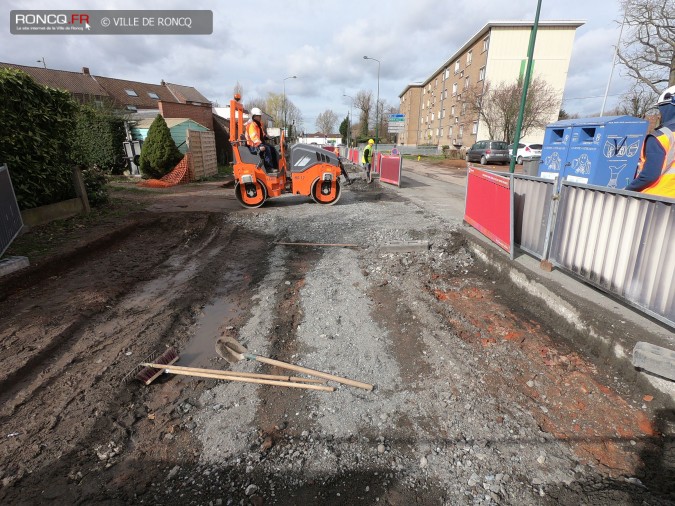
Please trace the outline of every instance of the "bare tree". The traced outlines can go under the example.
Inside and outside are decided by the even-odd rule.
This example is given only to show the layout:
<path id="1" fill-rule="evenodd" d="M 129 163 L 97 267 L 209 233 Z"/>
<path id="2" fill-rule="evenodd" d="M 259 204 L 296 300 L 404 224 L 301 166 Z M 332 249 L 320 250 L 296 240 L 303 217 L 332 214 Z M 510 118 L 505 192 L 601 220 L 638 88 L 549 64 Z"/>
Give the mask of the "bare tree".
<path id="1" fill-rule="evenodd" d="M 463 93 L 464 100 L 467 104 L 467 108 L 479 117 L 487 127 L 490 138 L 510 142 L 514 141 L 515 133 L 523 87 L 522 79 L 511 83 L 501 83 L 494 87 L 487 79 L 483 86 L 479 83 Z M 558 103 L 556 90 L 545 81 L 540 78 L 534 78 L 529 86 L 521 130 L 521 137 L 525 136 L 532 130 L 544 128 L 556 114 Z"/>
<path id="2" fill-rule="evenodd" d="M 316 120 L 316 125 L 318 132 L 322 133 L 326 135 L 334 133 L 335 127 L 338 120 L 337 114 L 328 108 L 327 110 L 319 114 Z"/>
<path id="3" fill-rule="evenodd" d="M 243 91 L 244 93 L 243 86 L 239 83 L 241 82 L 237 81 L 233 89 L 233 96 L 237 95 L 238 93 L 242 98 L 243 96 Z"/>
<path id="4" fill-rule="evenodd" d="M 372 91 L 359 90 L 354 99 L 354 107 L 360 111 L 358 133 L 362 136 L 367 136 L 372 106 Z"/>
<path id="5" fill-rule="evenodd" d="M 260 108 L 263 112 L 271 117 L 274 125 L 279 127 L 283 125 L 284 117 L 284 106 L 283 94 L 269 92 L 265 99 L 257 98 L 253 99 L 245 103 L 245 108 L 249 111 L 254 107 Z M 300 111 L 291 100 L 286 97 L 286 109 L 285 113 L 287 125 L 293 125 L 296 131 L 302 130 L 303 124 L 303 119 Z"/>
<path id="6" fill-rule="evenodd" d="M 618 49 L 618 58 L 628 71 L 628 75 L 650 88 L 657 96 L 667 86 L 675 85 L 675 10 L 672 0 L 622 0 L 622 6 L 625 18 L 624 30 L 626 33 Z"/>
<path id="7" fill-rule="evenodd" d="M 627 115 L 644 118 L 651 112 L 655 112 L 654 104 L 657 102 L 657 95 L 653 92 L 651 88 L 643 86 L 636 86 L 631 90 L 621 95 L 619 103 L 616 109 L 617 115 Z"/>
<path id="8" fill-rule="evenodd" d="M 388 120 L 390 114 L 395 114 L 399 113 L 399 108 L 395 106 L 390 105 L 384 101 L 382 103 L 382 110 L 380 114 L 381 124 L 379 130 L 379 134 L 380 138 L 386 140 L 384 141 L 393 142 L 395 139 L 396 134 L 390 134 L 388 131 Z"/>

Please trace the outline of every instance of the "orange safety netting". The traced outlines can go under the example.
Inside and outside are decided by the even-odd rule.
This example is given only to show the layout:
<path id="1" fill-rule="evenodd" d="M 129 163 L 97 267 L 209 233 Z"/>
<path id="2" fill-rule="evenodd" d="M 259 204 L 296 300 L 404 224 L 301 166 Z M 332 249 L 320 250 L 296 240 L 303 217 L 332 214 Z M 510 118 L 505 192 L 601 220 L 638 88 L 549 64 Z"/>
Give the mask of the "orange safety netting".
<path id="1" fill-rule="evenodd" d="M 179 163 L 167 174 L 160 179 L 149 179 L 138 183 L 137 186 L 160 188 L 164 188 L 190 182 L 190 153 L 187 153 Z"/>

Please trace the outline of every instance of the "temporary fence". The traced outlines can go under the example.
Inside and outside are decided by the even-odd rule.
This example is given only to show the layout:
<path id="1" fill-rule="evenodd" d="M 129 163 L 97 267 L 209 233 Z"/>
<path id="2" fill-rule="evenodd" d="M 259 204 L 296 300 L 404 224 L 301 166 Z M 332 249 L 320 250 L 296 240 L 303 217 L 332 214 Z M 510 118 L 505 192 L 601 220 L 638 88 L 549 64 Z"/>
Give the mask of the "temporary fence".
<path id="1" fill-rule="evenodd" d="M 23 223 L 22 218 L 15 195 L 7 165 L 3 164 L 0 168 L 0 255 L 1 257 L 23 227 Z"/>
<path id="2" fill-rule="evenodd" d="M 675 254 L 675 200 L 627 191 L 563 181 L 559 194 L 554 192 L 557 181 L 520 175 L 505 176 L 469 167 L 468 173 L 465 220 L 513 256 L 514 246 L 542 260 L 548 260 L 559 269 L 623 300 L 628 304 L 675 328 Z"/>
<path id="3" fill-rule="evenodd" d="M 509 177 L 502 176 L 470 166 L 468 170 L 464 220 L 470 224 L 513 256 L 512 223 L 513 208 L 512 204 L 511 181 Z"/>
<path id="4" fill-rule="evenodd" d="M 401 186 L 402 157 L 397 155 L 382 155 L 380 162 L 380 180 L 381 182 L 393 184 L 399 187 Z"/>
<path id="5" fill-rule="evenodd" d="M 553 202 L 552 198 L 555 187 L 555 180 L 522 175 L 513 175 L 514 210 L 514 243 L 521 249 L 540 259 L 544 258 L 549 246 L 552 223 Z"/>
<path id="6" fill-rule="evenodd" d="M 174 186 L 183 183 L 188 183 L 190 180 L 190 160 L 191 154 L 187 153 L 174 169 L 160 179 L 150 179 L 137 183 L 138 186 L 146 187 L 163 188 Z"/>
<path id="7" fill-rule="evenodd" d="M 612 293 L 652 316 L 671 325 L 675 324 L 675 246 L 675 200 L 602 187 L 577 184 L 563 181 L 551 249 L 550 260 L 555 266 L 565 270 L 603 290 Z"/>

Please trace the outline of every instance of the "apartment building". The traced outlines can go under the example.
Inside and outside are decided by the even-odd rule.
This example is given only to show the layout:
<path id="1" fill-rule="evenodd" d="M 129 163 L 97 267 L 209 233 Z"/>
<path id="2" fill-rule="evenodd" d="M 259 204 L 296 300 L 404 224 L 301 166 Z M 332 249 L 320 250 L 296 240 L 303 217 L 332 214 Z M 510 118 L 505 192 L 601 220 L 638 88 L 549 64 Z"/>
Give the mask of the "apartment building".
<path id="1" fill-rule="evenodd" d="M 424 82 L 408 84 L 399 96 L 401 113 L 405 114 L 405 131 L 399 135 L 399 143 L 407 145 L 447 145 L 458 148 L 471 145 L 478 140 L 489 139 L 487 127 L 482 125 L 478 114 L 471 111 L 465 99 L 467 90 L 474 85 L 482 86 L 488 80 L 494 85 L 515 82 L 524 72 L 530 35 L 534 23 L 529 21 L 505 21 L 501 22 L 489 22 L 439 67 Z M 547 81 L 556 91 L 557 106 L 549 121 L 555 122 L 562 100 L 576 29 L 583 25 L 584 21 L 539 21 L 534 54 L 533 77 L 539 77 Z M 537 142 L 543 140 L 544 130 L 531 132 L 521 140 Z"/>

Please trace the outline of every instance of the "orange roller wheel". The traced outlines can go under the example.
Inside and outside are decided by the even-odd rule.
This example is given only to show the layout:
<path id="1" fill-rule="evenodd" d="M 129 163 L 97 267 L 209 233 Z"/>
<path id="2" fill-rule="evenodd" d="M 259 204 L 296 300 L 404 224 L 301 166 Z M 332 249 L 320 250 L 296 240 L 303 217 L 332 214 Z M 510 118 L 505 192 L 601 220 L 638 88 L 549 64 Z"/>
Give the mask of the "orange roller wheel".
<path id="1" fill-rule="evenodd" d="M 267 198 L 267 191 L 264 185 L 257 181 L 250 183 L 236 183 L 234 188 L 237 199 L 241 205 L 247 208 L 257 208 L 263 205 Z"/>
<path id="2" fill-rule="evenodd" d="M 314 201 L 320 204 L 324 204 L 331 205 L 336 203 L 340 199 L 341 191 L 339 180 L 335 179 L 328 181 L 320 179 L 316 179 L 312 184 L 311 195 Z"/>

